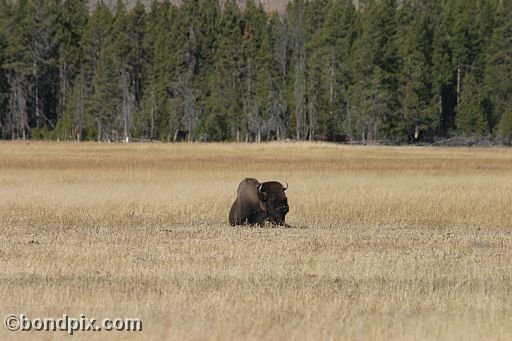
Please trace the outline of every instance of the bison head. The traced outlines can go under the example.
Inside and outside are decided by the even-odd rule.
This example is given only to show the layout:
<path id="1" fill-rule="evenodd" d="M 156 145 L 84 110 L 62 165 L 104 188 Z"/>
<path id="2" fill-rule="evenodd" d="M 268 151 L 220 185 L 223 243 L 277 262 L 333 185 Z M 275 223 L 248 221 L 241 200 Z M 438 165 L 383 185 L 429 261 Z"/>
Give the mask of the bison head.
<path id="1" fill-rule="evenodd" d="M 285 215 L 289 212 L 289 208 L 287 200 L 285 193 L 289 185 L 284 186 L 278 182 L 272 181 L 270 182 L 264 182 L 258 186 L 258 197 L 262 202 L 266 210 L 269 220 L 274 223 L 281 225 L 285 224 Z"/>

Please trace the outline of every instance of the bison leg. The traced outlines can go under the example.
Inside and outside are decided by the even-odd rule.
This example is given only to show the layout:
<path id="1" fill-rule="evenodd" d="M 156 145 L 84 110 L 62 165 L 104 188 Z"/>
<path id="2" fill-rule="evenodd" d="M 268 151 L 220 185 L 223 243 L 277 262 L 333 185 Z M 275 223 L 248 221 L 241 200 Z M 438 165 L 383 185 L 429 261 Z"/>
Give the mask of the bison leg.
<path id="1" fill-rule="evenodd" d="M 240 210 L 238 206 L 238 202 L 236 199 L 235 201 L 231 207 L 229 214 L 229 222 L 231 226 L 240 225 L 241 225 L 244 223 L 240 218 Z"/>
<path id="2" fill-rule="evenodd" d="M 263 225 L 267 220 L 268 222 L 268 216 L 265 212 L 261 211 L 258 212 L 254 213 L 253 213 L 248 220 L 249 224 L 254 225 Z"/>

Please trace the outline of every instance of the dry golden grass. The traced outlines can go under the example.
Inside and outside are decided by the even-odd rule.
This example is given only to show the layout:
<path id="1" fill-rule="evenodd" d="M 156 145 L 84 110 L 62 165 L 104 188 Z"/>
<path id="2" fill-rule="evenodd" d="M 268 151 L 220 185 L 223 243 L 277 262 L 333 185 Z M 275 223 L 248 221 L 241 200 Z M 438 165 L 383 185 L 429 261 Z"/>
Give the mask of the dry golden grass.
<path id="1" fill-rule="evenodd" d="M 138 145 L 15 143 L 0 143 L 0 314 L 24 313 L 31 317 L 89 316 L 99 319 L 107 317 L 140 317 L 144 321 L 142 333 L 115 332 L 79 333 L 77 338 L 177 339 L 432 340 L 512 340 L 512 149 L 461 149 L 358 147 L 298 143 L 249 145 L 227 144 L 144 144 Z M 227 224 L 227 214 L 239 182 L 248 175 L 263 180 L 288 181 L 290 210 L 287 221 L 297 228 L 233 228 Z M 66 337 L 65 333 L 24 332 L 12 333 L 0 326 L 0 339 L 16 336 L 40 340 Z"/>

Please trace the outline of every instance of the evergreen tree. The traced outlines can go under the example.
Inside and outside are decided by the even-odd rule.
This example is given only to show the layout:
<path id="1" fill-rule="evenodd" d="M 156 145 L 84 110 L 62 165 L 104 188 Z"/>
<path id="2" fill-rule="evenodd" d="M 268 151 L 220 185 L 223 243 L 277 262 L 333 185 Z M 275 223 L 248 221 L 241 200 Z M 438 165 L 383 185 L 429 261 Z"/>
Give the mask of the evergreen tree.
<path id="1" fill-rule="evenodd" d="M 119 98 L 120 107 L 116 110 L 117 112 L 118 131 L 122 131 L 123 140 L 127 142 L 132 137 L 133 123 L 133 117 L 138 107 L 142 97 L 143 69 L 146 54 L 144 45 L 145 27 L 145 10 L 139 1 L 128 14 L 122 2 L 119 2 L 117 8 L 115 16 L 111 35 L 112 43 L 109 45 L 112 49 L 113 66 L 117 74 L 120 91 Z"/>
<path id="2" fill-rule="evenodd" d="M 306 69 L 306 43 L 305 20 L 305 12 L 306 4 L 304 0 L 294 0 L 288 7 L 287 11 L 288 21 L 290 26 L 291 44 L 291 57 L 292 71 L 289 76 L 290 100 L 290 106 L 293 111 L 292 117 L 295 124 L 295 138 L 299 140 L 303 139 L 307 136 L 306 113 L 305 90 L 306 92 L 306 79 L 305 75 Z"/>
<path id="3" fill-rule="evenodd" d="M 9 89 L 9 105 L 6 117 L 6 129 L 9 136 L 13 139 L 20 138 L 24 139 L 28 137 L 30 130 L 30 122 L 34 117 L 33 111 L 34 105 L 34 77 L 39 73 L 37 68 L 38 62 L 36 52 L 34 46 L 33 36 L 35 23 L 36 9 L 33 3 L 29 0 L 20 0 L 14 6 L 13 11 L 9 21 L 6 25 L 5 30 L 7 38 L 6 58 L 3 66 L 7 74 Z"/>
<path id="4" fill-rule="evenodd" d="M 112 44 L 110 37 L 113 19 L 112 14 L 106 5 L 101 2 L 97 6 L 91 15 L 83 34 L 81 46 L 82 46 L 84 60 L 81 71 L 81 79 L 84 83 L 84 116 L 83 120 L 84 124 L 82 134 L 87 139 L 102 141 L 113 138 L 112 127 L 115 125 L 113 121 L 113 115 L 117 109 L 116 100 L 118 100 L 119 89 L 116 75 L 113 65 L 113 49 L 107 45 Z"/>
<path id="5" fill-rule="evenodd" d="M 512 29 L 509 18 L 512 8 L 511 0 L 487 0 L 469 3 L 465 1 L 373 0 L 359 1 L 357 11 L 351 0 L 292 0 L 284 14 L 267 13 L 252 0 L 240 7 L 237 0 L 186 0 L 176 7 L 168 0 L 153 2 L 148 13 L 139 0 L 130 11 L 121 1 L 112 11 L 101 1 L 90 14 L 86 0 L 0 0 L 0 129 L 2 138 L 40 138 L 49 136 L 60 139 L 129 140 L 136 137 L 171 141 L 188 133 L 188 140 L 267 140 L 284 138 L 336 140 L 346 134 L 350 139 L 371 142 L 381 139 L 401 143 L 446 136 L 452 133 L 511 136 L 511 81 Z"/>
<path id="6" fill-rule="evenodd" d="M 434 105 L 438 114 L 441 133 L 447 134 L 449 130 L 454 128 L 454 117 L 456 102 L 456 73 L 457 67 L 453 64 L 452 51 L 450 45 L 450 33 L 454 18 L 453 10 L 448 1 L 447 3 L 438 5 L 439 12 L 433 14 L 440 18 L 435 26 L 434 32 L 433 49 L 433 88 L 435 93 L 434 98 Z"/>
<path id="7" fill-rule="evenodd" d="M 82 54 L 81 40 L 88 18 L 87 2 L 84 0 L 65 0 L 59 8 L 58 15 L 56 19 L 56 37 L 58 48 L 59 86 L 58 112 L 59 116 L 56 131 L 57 138 L 66 139 L 71 138 L 80 141 L 82 137 L 83 117 L 83 91 L 84 85 L 80 73 L 83 61 Z"/>
<path id="8" fill-rule="evenodd" d="M 6 30 L 8 22 L 9 24 L 12 9 L 10 1 L 2 0 L 0 2 L 0 138 L 4 138 L 8 137 L 7 124 L 7 117 L 9 100 L 9 91 L 7 77 L 7 72 L 4 67 L 4 63 L 6 62 L 7 54 L 6 56 L 7 41 Z"/>
<path id="9" fill-rule="evenodd" d="M 432 44 L 433 34 L 430 19 L 430 14 L 433 9 L 428 6 L 422 6 L 409 2 L 400 9 L 400 24 L 399 35 L 402 41 L 400 48 L 401 64 L 400 79 L 401 115 L 400 124 L 402 140 L 406 138 L 411 142 L 417 141 L 424 135 L 431 138 L 433 133 L 438 127 L 439 120 L 436 111 L 431 108 L 432 91 L 432 81 L 431 76 L 432 70 Z"/>
<path id="10" fill-rule="evenodd" d="M 267 109 L 266 105 L 270 86 L 270 66 L 271 58 L 267 25 L 267 17 L 261 5 L 256 7 L 255 2 L 251 0 L 246 3 L 245 10 L 243 14 L 243 62 L 242 77 L 243 105 L 244 115 L 247 121 L 249 131 L 253 134 L 256 141 L 259 142 L 263 133 L 267 130 Z"/>
<path id="11" fill-rule="evenodd" d="M 362 32 L 360 38 L 355 42 L 353 58 L 354 77 L 355 83 L 351 89 L 351 97 L 353 101 L 353 108 L 357 116 L 356 130 L 352 133 L 363 140 L 372 142 L 379 138 L 388 138 L 396 136 L 398 121 L 399 103 L 397 94 L 399 65 L 398 60 L 398 51 L 396 41 L 396 5 L 394 0 L 385 0 L 377 3 L 370 2 L 368 9 L 364 13 L 362 21 Z"/>
<path id="12" fill-rule="evenodd" d="M 328 5 L 323 25 L 318 28 L 312 41 L 309 45 L 312 57 L 308 61 L 308 113 L 312 126 L 316 127 L 316 135 L 324 139 L 334 140 L 336 134 L 341 134 L 343 130 L 343 122 L 347 119 L 348 89 L 351 79 L 349 64 L 350 53 L 355 35 L 354 22 L 354 8 L 351 1 L 339 0 L 331 0 Z"/>
<path id="13" fill-rule="evenodd" d="M 175 108 L 172 103 L 176 96 L 176 92 L 172 85 L 173 78 L 176 72 L 176 58 L 175 40 L 177 35 L 178 19 L 178 9 L 167 0 L 163 2 L 153 2 L 150 12 L 147 17 L 146 25 L 147 27 L 144 44 L 148 62 L 145 68 L 144 90 L 140 116 L 136 120 L 136 126 L 139 134 L 150 139 L 172 140 L 179 122 Z"/>
<path id="14" fill-rule="evenodd" d="M 206 119 L 209 124 L 208 128 L 203 128 L 210 136 L 222 139 L 227 138 L 231 138 L 240 141 L 241 136 L 245 135 L 247 131 L 247 125 L 246 118 L 243 114 L 242 87 L 242 70 L 243 62 L 242 39 L 242 15 L 240 9 L 233 0 L 229 0 L 225 4 L 220 20 L 220 28 L 218 46 L 215 57 L 214 69 L 210 75 L 208 91 L 210 94 L 207 101 L 208 115 Z"/>
<path id="15" fill-rule="evenodd" d="M 286 92 L 287 76 L 289 73 L 289 44 L 288 27 L 285 17 L 281 17 L 274 13 L 270 16 L 269 25 L 269 47 L 271 51 L 270 72 L 270 87 L 268 95 L 268 99 L 269 133 L 279 140 L 285 136 L 288 126 L 288 119 L 289 113 L 286 98 Z"/>
<path id="16" fill-rule="evenodd" d="M 457 107 L 456 124 L 458 130 L 465 135 L 484 135 L 488 132 L 487 124 L 482 105 L 483 100 L 481 92 L 481 84 L 478 84 L 476 78 L 473 73 L 468 73 L 463 80 L 461 87 L 461 92 L 459 104 Z"/>
<path id="17" fill-rule="evenodd" d="M 490 129 L 494 132 L 496 127 L 499 135 L 511 137 L 512 133 L 511 116 L 512 98 L 512 65 L 512 22 L 510 19 L 510 14 L 512 10 L 512 0 L 504 0 L 499 2 L 496 14 L 496 25 L 486 55 L 485 80 L 487 95 L 491 102 L 491 108 L 489 111 L 489 121 Z"/>
<path id="18" fill-rule="evenodd" d="M 483 62 L 484 50 L 489 29 L 487 21 L 493 22 L 489 12 L 491 7 L 472 2 L 459 0 L 443 3 L 441 15 L 441 21 L 436 27 L 434 42 L 434 85 L 437 93 L 438 111 L 440 115 L 440 125 L 443 131 L 447 133 L 455 128 L 455 119 L 456 107 L 460 103 L 462 83 L 466 73 L 473 72 L 475 77 L 480 78 Z"/>

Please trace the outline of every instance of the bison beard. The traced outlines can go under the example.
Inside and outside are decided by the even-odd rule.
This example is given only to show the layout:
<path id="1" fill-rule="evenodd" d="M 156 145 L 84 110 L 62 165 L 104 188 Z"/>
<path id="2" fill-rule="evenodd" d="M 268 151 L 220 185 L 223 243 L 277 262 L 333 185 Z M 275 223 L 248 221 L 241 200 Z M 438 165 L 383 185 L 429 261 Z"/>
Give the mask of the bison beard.
<path id="1" fill-rule="evenodd" d="M 246 178 L 239 184 L 237 192 L 237 197 L 231 207 L 229 214 L 229 222 L 232 226 L 248 224 L 253 225 L 261 225 L 268 221 L 275 224 L 281 225 L 285 225 L 285 216 L 289 210 L 287 199 L 285 192 L 287 188 L 280 183 L 275 181 L 261 183 L 257 180 L 253 178 Z"/>

